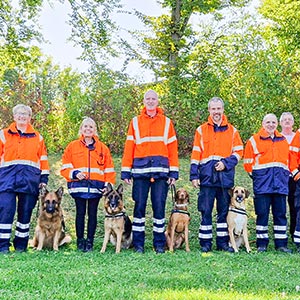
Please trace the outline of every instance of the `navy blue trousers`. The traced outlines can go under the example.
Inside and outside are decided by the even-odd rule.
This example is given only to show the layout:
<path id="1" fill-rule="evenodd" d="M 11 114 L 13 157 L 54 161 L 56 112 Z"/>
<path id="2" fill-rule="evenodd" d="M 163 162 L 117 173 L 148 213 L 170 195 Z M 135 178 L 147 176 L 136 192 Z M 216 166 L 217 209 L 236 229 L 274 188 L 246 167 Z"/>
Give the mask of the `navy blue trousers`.
<path id="1" fill-rule="evenodd" d="M 229 238 L 227 223 L 226 219 L 229 207 L 230 197 L 228 191 L 230 189 L 226 189 L 219 187 L 200 187 L 200 191 L 198 195 L 198 210 L 201 214 L 201 221 L 199 231 L 199 242 L 202 247 L 207 247 L 211 250 L 213 237 L 212 232 L 212 214 L 215 198 L 216 200 L 217 217 L 216 240 L 216 244 L 217 248 L 223 248 L 224 246 L 228 246 Z"/>
<path id="2" fill-rule="evenodd" d="M 296 183 L 292 177 L 290 177 L 289 180 L 289 188 L 288 201 L 290 218 L 290 222 L 289 231 L 291 236 L 293 237 L 296 226 L 296 222 L 297 214 L 295 201 Z"/>
<path id="3" fill-rule="evenodd" d="M 79 198 L 75 198 L 76 210 L 76 216 L 75 221 L 76 233 L 77 239 L 80 239 L 84 238 L 85 220 L 86 210 L 88 213 L 87 234 L 87 238 L 93 241 L 96 229 L 97 223 L 97 214 L 100 197 L 96 198 L 88 199 Z"/>
<path id="4" fill-rule="evenodd" d="M 274 234 L 274 238 L 275 248 L 287 246 L 288 238 L 286 233 L 287 229 L 286 206 L 286 195 L 276 194 L 261 194 L 259 195 L 255 195 L 254 200 L 254 205 L 256 216 L 256 227 L 257 247 L 267 247 L 269 243 L 268 226 L 270 208 L 272 209 L 273 221 Z"/>
<path id="5" fill-rule="evenodd" d="M 295 203 L 296 219 L 296 223 L 294 235 L 294 242 L 297 246 L 298 248 L 300 245 L 300 180 L 298 180 L 296 184 L 295 196 L 295 200 L 294 205 Z"/>
<path id="6" fill-rule="evenodd" d="M 17 218 L 14 241 L 13 239 L 14 248 L 19 251 L 24 251 L 27 249 L 29 237 L 30 221 L 32 213 L 37 201 L 38 196 L 24 193 L 2 192 L 0 194 L 0 252 L 9 250 L 11 234 L 12 232 L 12 226 L 16 210 L 17 208 Z"/>
<path id="7" fill-rule="evenodd" d="M 152 205 L 153 215 L 153 244 L 154 248 L 160 247 L 164 247 L 166 242 L 164 231 L 165 229 L 165 208 L 168 189 L 168 185 L 166 179 L 156 179 L 153 183 L 148 179 L 134 179 L 133 182 L 132 196 L 135 203 L 134 209 L 133 230 L 133 243 L 134 247 L 144 247 L 145 237 L 145 218 L 148 195 L 150 189 L 150 196 Z"/>

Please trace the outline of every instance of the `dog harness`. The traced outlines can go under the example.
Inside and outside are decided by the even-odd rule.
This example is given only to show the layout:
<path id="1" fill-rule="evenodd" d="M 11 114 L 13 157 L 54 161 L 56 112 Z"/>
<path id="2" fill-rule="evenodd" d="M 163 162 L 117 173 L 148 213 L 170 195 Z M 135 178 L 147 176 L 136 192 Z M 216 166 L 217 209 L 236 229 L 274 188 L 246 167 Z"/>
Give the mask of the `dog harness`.
<path id="1" fill-rule="evenodd" d="M 125 212 L 122 212 L 114 215 L 110 214 L 106 214 L 105 217 L 106 218 L 116 218 L 125 217 L 126 213 L 125 215 Z"/>
<path id="2" fill-rule="evenodd" d="M 231 211 L 238 214 L 246 215 L 247 216 L 246 210 L 245 209 L 237 208 L 229 207 L 229 211 Z"/>

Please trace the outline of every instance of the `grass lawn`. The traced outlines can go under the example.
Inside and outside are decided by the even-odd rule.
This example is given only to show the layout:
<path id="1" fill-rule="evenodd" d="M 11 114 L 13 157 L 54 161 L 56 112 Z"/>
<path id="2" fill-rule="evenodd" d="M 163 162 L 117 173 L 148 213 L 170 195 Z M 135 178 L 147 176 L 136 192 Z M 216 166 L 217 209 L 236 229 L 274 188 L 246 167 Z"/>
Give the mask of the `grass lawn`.
<path id="1" fill-rule="evenodd" d="M 169 253 L 158 255 L 152 250 L 152 236 L 151 207 L 147 206 L 147 218 L 146 249 L 145 254 L 135 254 L 131 249 L 123 250 L 120 254 L 116 255 L 112 246 L 108 246 L 106 253 L 100 254 L 104 233 L 102 202 L 99 209 L 97 235 L 95 241 L 95 250 L 90 253 L 81 253 L 76 251 L 75 228 L 74 224 L 75 208 L 74 202 L 66 192 L 63 200 L 67 229 L 74 239 L 70 245 L 61 248 L 59 252 L 49 251 L 43 251 L 39 252 L 29 249 L 27 253 L 12 253 L 8 255 L 0 255 L 0 299 L 16 299 L 20 300 L 39 299 L 82 299 L 148 299 L 167 300 L 186 299 L 237 300 L 300 299 L 300 255 L 295 253 L 294 245 L 289 241 L 289 245 L 294 251 L 292 255 L 275 252 L 272 239 L 267 253 L 257 253 L 255 245 L 255 217 L 251 197 L 248 203 L 248 207 L 251 254 L 247 254 L 243 248 L 238 254 L 232 254 L 214 251 L 208 254 L 202 254 L 199 250 L 198 237 L 199 217 L 197 210 L 197 192 L 188 181 L 189 159 L 181 159 L 180 172 L 180 179 L 177 183 L 176 187 L 185 187 L 190 193 L 190 202 L 189 210 L 191 214 L 190 233 L 190 242 L 191 252 L 187 253 L 182 249 Z M 60 154 L 50 156 L 52 171 L 49 186 L 56 189 L 62 184 L 66 188 L 65 181 L 59 176 L 60 160 Z M 251 182 L 240 164 L 237 169 L 236 184 L 245 186 L 251 191 Z M 128 214 L 132 216 L 133 206 L 130 187 L 125 186 L 125 200 Z M 167 219 L 172 206 L 171 195 L 169 195 L 166 213 Z M 115 156 L 114 160 L 118 174 L 119 183 L 120 158 Z M 36 222 L 36 211 L 34 211 L 31 232 Z M 272 237 L 272 226 L 270 226 L 270 237 Z"/>

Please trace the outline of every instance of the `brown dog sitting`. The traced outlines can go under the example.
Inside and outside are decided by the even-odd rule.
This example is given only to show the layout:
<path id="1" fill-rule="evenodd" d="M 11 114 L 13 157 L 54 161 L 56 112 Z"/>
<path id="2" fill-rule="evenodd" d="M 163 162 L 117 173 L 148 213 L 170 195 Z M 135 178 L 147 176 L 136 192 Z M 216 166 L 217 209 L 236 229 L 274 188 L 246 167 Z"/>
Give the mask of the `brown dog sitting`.
<path id="1" fill-rule="evenodd" d="M 190 220 L 190 216 L 188 212 L 189 196 L 187 191 L 183 188 L 179 188 L 175 193 L 175 200 L 174 207 L 171 213 L 166 231 L 165 230 L 166 241 L 168 249 L 172 252 L 176 249 L 180 248 L 185 241 L 186 251 L 190 252 L 188 236 L 188 228 Z"/>
<path id="2" fill-rule="evenodd" d="M 61 207 L 61 202 L 63 194 L 63 187 L 60 187 L 56 192 L 52 192 L 48 191 L 46 187 L 42 187 L 40 194 L 40 205 L 39 216 L 37 221 L 37 225 L 35 231 L 34 237 L 30 244 L 38 250 L 42 250 L 44 248 L 48 248 L 57 251 L 59 246 L 71 242 L 71 237 L 65 234 L 65 227 L 63 215 L 63 211 Z"/>
<path id="3" fill-rule="evenodd" d="M 251 250 L 248 239 L 248 233 L 247 226 L 248 218 L 246 213 L 246 209 L 245 202 L 249 195 L 249 191 L 242 187 L 238 186 L 232 188 L 229 192 L 230 196 L 231 196 L 231 200 L 227 217 L 227 221 L 230 240 L 230 243 L 236 253 L 241 245 L 245 245 L 248 254 Z"/>
<path id="4" fill-rule="evenodd" d="M 116 253 L 120 252 L 122 248 L 127 249 L 131 246 L 132 242 L 132 223 L 130 219 L 126 214 L 123 199 L 123 186 L 121 183 L 115 191 L 110 183 L 107 185 L 107 190 L 104 194 L 105 200 L 104 199 L 105 219 L 104 224 L 105 234 L 102 248 L 100 253 L 105 253 L 107 245 L 109 241 L 116 246 Z"/>

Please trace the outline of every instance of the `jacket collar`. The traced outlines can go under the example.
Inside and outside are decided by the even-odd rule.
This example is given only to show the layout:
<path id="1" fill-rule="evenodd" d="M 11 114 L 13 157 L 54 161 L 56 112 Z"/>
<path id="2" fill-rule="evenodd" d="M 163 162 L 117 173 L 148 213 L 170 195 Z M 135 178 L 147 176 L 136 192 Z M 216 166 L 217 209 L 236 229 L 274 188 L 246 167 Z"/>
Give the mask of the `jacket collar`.
<path id="1" fill-rule="evenodd" d="M 260 138 L 261 139 L 263 140 L 272 139 L 270 135 L 269 135 L 266 131 L 263 127 L 259 130 L 258 134 Z M 274 140 L 283 140 L 286 138 L 277 130 L 275 130 L 274 135 L 273 141 Z"/>
<path id="2" fill-rule="evenodd" d="M 157 113 L 154 117 L 161 115 L 165 114 L 164 113 L 163 109 L 159 107 L 158 106 L 156 110 L 157 112 Z M 141 112 L 141 115 L 148 117 L 146 118 L 151 118 L 151 117 L 147 115 L 146 108 L 147 107 L 144 107 Z"/>
<path id="3" fill-rule="evenodd" d="M 36 136 L 36 133 L 32 125 L 30 124 L 27 125 L 26 131 L 22 133 L 22 132 L 17 129 L 16 122 L 14 122 L 9 126 L 8 131 L 11 134 L 18 134 L 20 135 L 29 137 Z"/>

